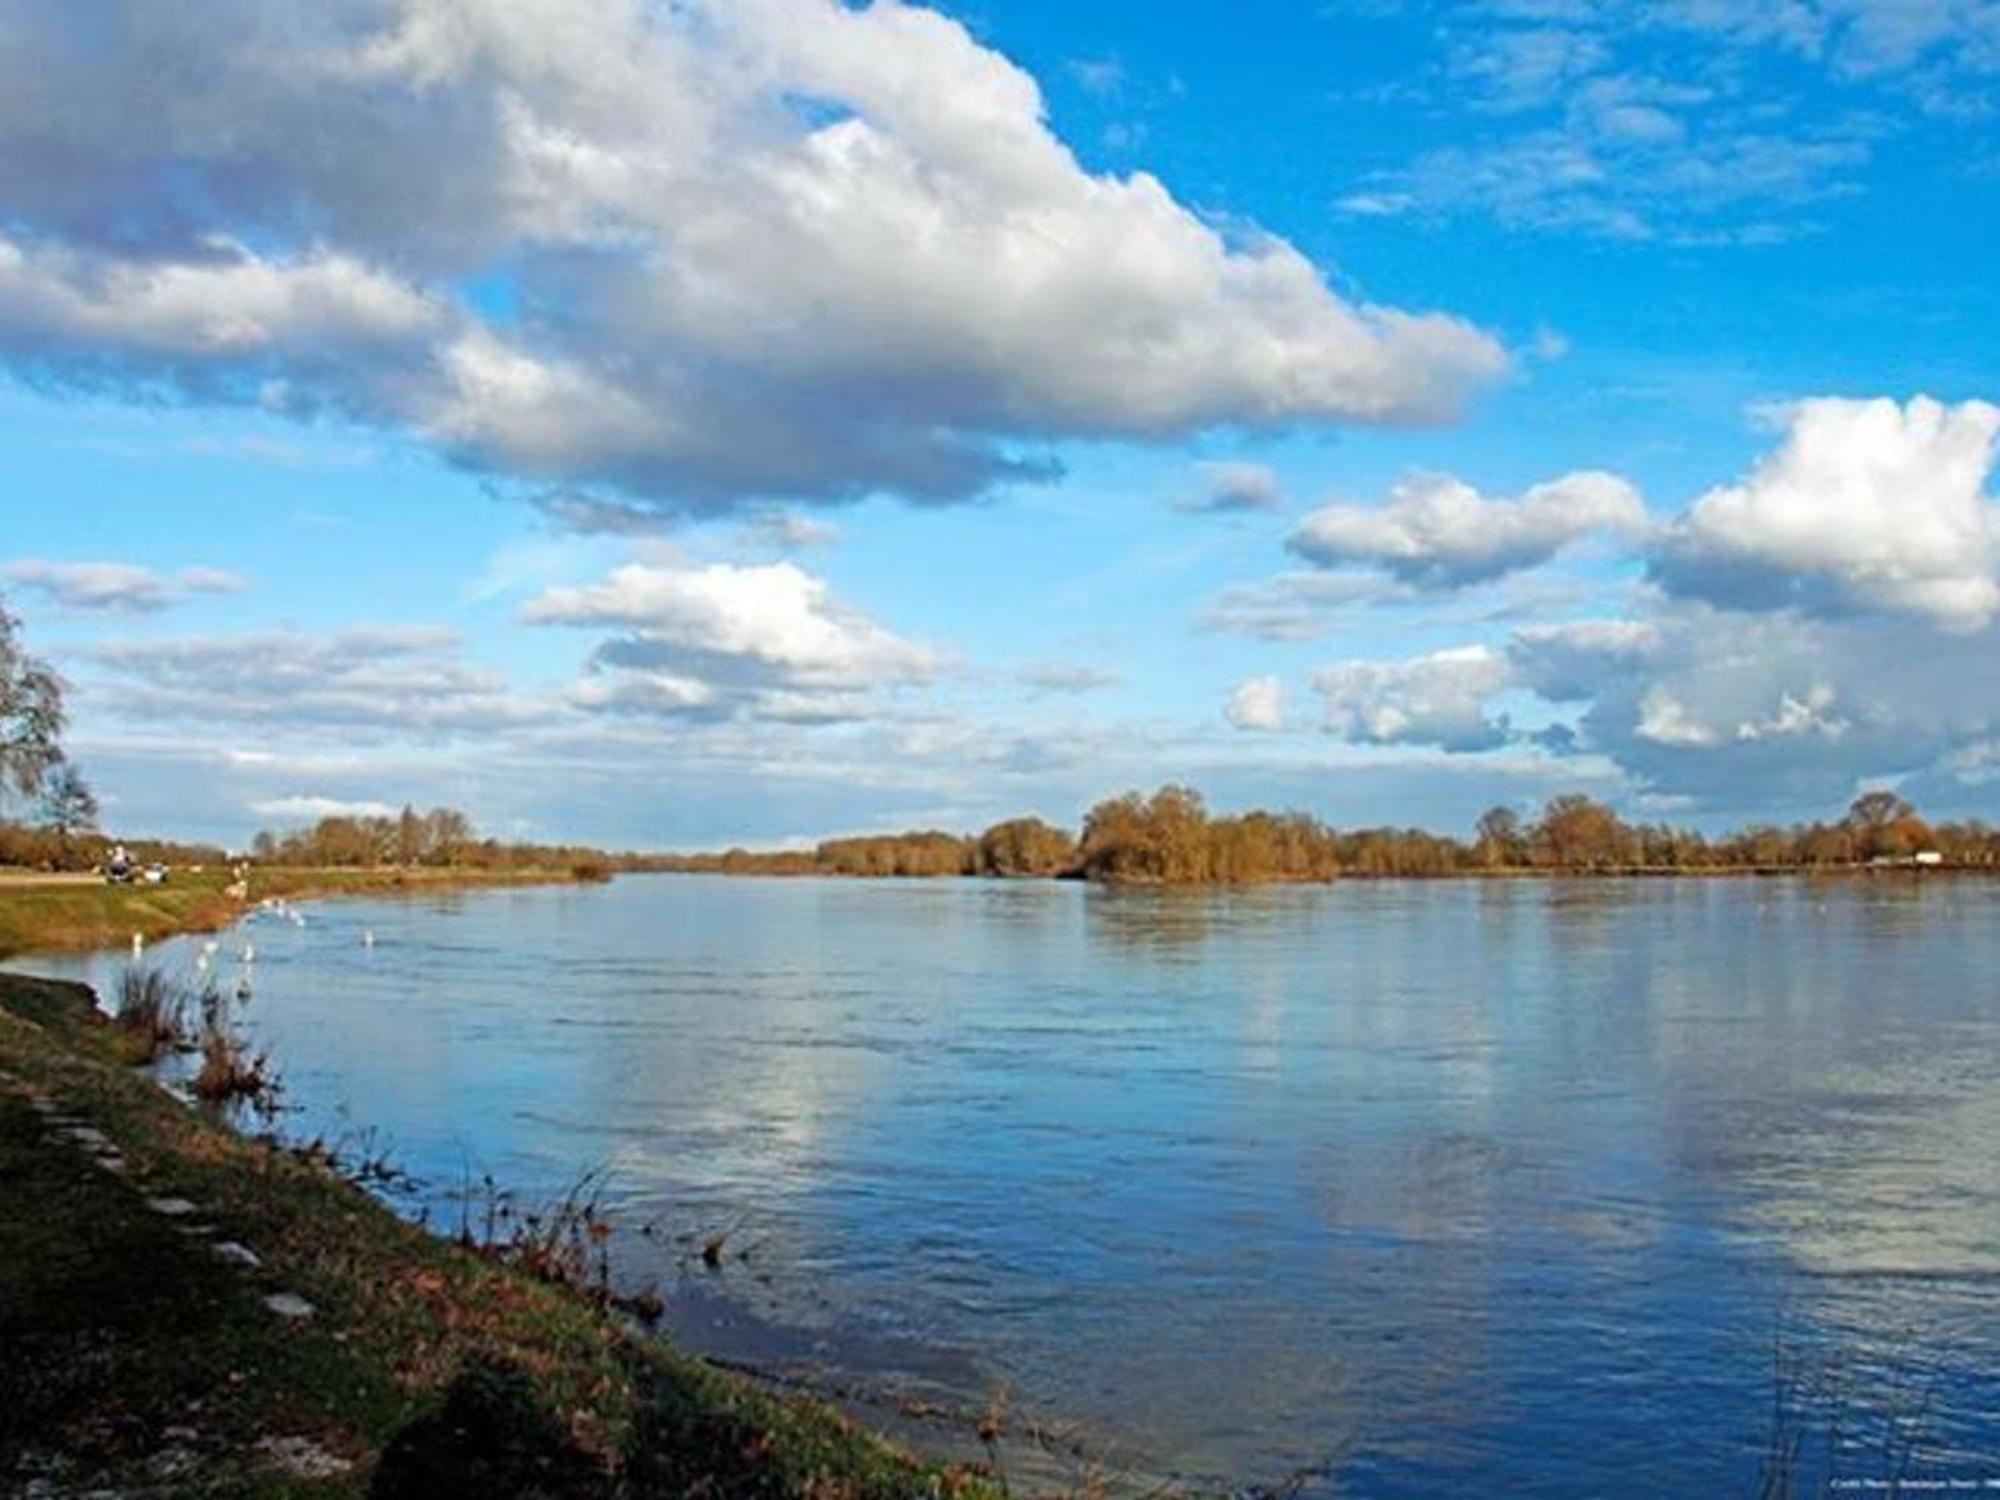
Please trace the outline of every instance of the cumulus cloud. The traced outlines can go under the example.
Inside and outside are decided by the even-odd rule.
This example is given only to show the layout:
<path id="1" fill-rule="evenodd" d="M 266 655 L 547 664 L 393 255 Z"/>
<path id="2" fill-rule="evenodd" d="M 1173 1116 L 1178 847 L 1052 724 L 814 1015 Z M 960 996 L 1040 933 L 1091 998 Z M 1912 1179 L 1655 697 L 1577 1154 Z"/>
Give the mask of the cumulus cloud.
<path id="1" fill-rule="evenodd" d="M 1587 645 L 1573 642 L 1579 679 L 1594 675 L 1594 687 L 1578 725 L 1587 742 L 1617 760 L 1641 783 L 1715 804 L 1826 806 L 1846 798 L 1864 780 L 1940 769 L 2000 732 L 2000 640 L 1993 629 L 1943 634 L 1925 620 L 1904 616 L 1815 617 L 1795 612 L 1750 613 L 1670 600 L 1648 625 L 1649 637 L 1641 650 L 1606 635 L 1594 670 L 1582 664 Z"/>
<path id="2" fill-rule="evenodd" d="M 1666 538 L 1654 572 L 1670 591 L 1755 609 L 1798 606 L 1816 612 L 1883 610 L 1914 615 L 1954 631 L 1982 628 L 2000 609 L 2000 507 L 1988 493 L 2000 428 L 2000 407 L 1978 400 L 1951 406 L 1920 396 L 1908 402 L 1823 398 L 1801 402 L 1786 411 L 1786 439 L 1741 481 L 1704 494 Z"/>
<path id="3" fill-rule="evenodd" d="M 347 256 L 319 252 L 273 261 L 222 237 L 202 242 L 193 261 L 145 262 L 102 251 L 55 246 L 29 247 L 0 237 L 0 349 L 27 365 L 116 372 L 121 369 L 158 370 L 191 385 L 274 372 L 376 347 L 413 344 L 438 330 L 444 321 L 441 307 L 400 281 Z"/>
<path id="4" fill-rule="evenodd" d="M 1239 730 L 1274 731 L 1283 727 L 1283 687 L 1275 676 L 1263 676 L 1243 682 L 1228 696 L 1223 709 L 1225 719 Z"/>
<path id="5" fill-rule="evenodd" d="M 233 594 L 248 586 L 240 575 L 209 567 L 190 567 L 172 575 L 134 564 L 101 561 L 63 562 L 27 557 L 0 566 L 0 578 L 33 592 L 69 611 L 148 613 L 161 611 L 191 594 Z"/>
<path id="6" fill-rule="evenodd" d="M 1489 701 L 1509 684 L 1512 672 L 1504 655 L 1482 644 L 1445 650 L 1404 661 L 1346 661 L 1324 667 L 1313 674 L 1313 685 L 1325 701 L 1325 728 L 1336 737 L 1358 743 L 1434 745 L 1446 750 L 1471 751 L 1493 748 L 1508 739 L 1508 724 L 1488 715 Z"/>
<path id="7" fill-rule="evenodd" d="M 1593 698 L 1620 675 L 1644 668 L 1662 649 L 1661 629 L 1653 623 L 1637 620 L 1595 619 L 1545 626 L 1527 626 L 1515 632 L 1506 648 L 1515 679 L 1528 689 L 1552 703 L 1578 702 Z"/>
<path id="8" fill-rule="evenodd" d="M 1741 812 L 1822 811 L 1871 778 L 1918 777 L 1928 788 L 1967 788 L 1989 774 L 2000 732 L 2000 505 L 1990 491 L 2000 436 L 2000 405 L 1818 397 L 1776 410 L 1782 436 L 1742 479 L 1701 494 L 1679 517 L 1650 520 L 1630 486 L 1608 475 L 1573 475 L 1511 500 L 1489 500 L 1450 480 L 1404 486 L 1378 509 L 1335 505 L 1306 518 L 1290 547 L 1329 569 L 1224 590 L 1203 618 L 1210 627 L 1285 642 L 1360 623 L 1360 611 L 1422 603 L 1428 627 L 1450 624 L 1455 606 L 1437 591 L 1543 562 L 1601 528 L 1649 564 L 1649 577 L 1625 594 L 1623 616 L 1547 620 L 1606 598 L 1573 593 L 1501 636 L 1502 612 L 1458 613 L 1481 643 L 1404 660 L 1338 662 L 1316 676 L 1332 733 L 1350 741 L 1480 752 L 1509 739 L 1616 765 L 1641 794 Z"/>
<path id="9" fill-rule="evenodd" d="M 1743 611 L 1660 595 L 1641 618 L 1585 620 L 1519 629 L 1498 645 L 1476 645 L 1398 661 L 1347 662 L 1318 675 L 1332 732 L 1357 742 L 1429 744 L 1451 751 L 1475 751 L 1529 736 L 1502 711 L 1502 701 L 1543 704 L 1552 726 L 1532 736 L 1547 749 L 1608 760 L 1642 793 L 1763 816 L 1816 813 L 1838 805 L 1868 780 L 1923 775 L 1934 788 L 1977 784 L 2000 732 L 2000 626 L 1943 633 L 1920 616 L 1870 614 L 1823 617 L 1796 611 Z"/>
<path id="10" fill-rule="evenodd" d="M 754 566 L 665 562 L 628 563 L 597 584 L 550 589 L 527 605 L 522 618 L 534 624 L 614 628 L 626 632 L 599 645 L 574 700 L 582 707 L 605 711 L 699 718 L 749 716 L 802 721 L 835 720 L 858 716 L 871 689 L 930 681 L 943 661 L 929 648 L 895 634 L 833 596 L 825 581 L 788 562 Z"/>
<path id="11" fill-rule="evenodd" d="M 1517 498 L 1491 498 L 1450 476 L 1417 476 L 1397 485 L 1383 506 L 1329 505 L 1306 516 L 1287 544 L 1292 552 L 1322 567 L 1363 566 L 1382 570 L 1404 583 L 1425 588 L 1456 588 L 1542 564 L 1597 532 L 1633 533 L 1645 526 L 1645 509 L 1637 491 L 1625 480 L 1607 473 L 1586 470 L 1535 486 Z"/>
<path id="12" fill-rule="evenodd" d="M 1249 513 L 1273 511 L 1282 508 L 1284 500 L 1282 487 L 1274 471 L 1265 465 L 1235 461 L 1202 463 L 1196 467 L 1202 486 L 1200 493 L 1182 501 L 1179 508 L 1186 511 L 1209 513 Z"/>
<path id="13" fill-rule="evenodd" d="M 1156 439 L 1214 426 L 1443 421 L 1507 363 L 1496 341 L 1456 318 L 1351 301 L 1286 241 L 1205 221 L 1148 174 L 1093 175 L 1051 131 L 1036 81 L 941 13 L 891 0 L 707 0 L 666 8 L 629 0 L 218 0 L 197 7 L 118 4 L 108 25 L 59 0 L 27 0 L 0 26 L 0 358 L 41 378 L 343 415 L 416 434 L 463 464 L 559 490 L 613 492 L 642 507 L 711 512 L 749 499 L 832 500 L 880 490 L 940 501 L 1049 471 L 1035 444 L 1067 436 Z"/>

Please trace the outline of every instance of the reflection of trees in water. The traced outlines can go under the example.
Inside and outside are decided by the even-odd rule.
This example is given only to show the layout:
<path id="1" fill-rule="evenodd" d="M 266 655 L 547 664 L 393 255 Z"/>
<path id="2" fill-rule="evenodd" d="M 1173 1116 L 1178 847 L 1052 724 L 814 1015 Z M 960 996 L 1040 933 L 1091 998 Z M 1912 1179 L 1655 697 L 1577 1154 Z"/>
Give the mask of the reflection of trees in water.
<path id="1" fill-rule="evenodd" d="M 1597 879 L 1557 877 L 1540 881 L 1541 905 L 1547 915 L 1549 939 L 1557 946 L 1584 941 L 1594 941 L 1607 931 L 1624 926 L 1631 911 L 1642 903 L 1659 900 L 1660 893 L 1672 890 L 1672 883 L 1619 879 Z"/>
<path id="2" fill-rule="evenodd" d="M 1020 934 L 1059 931 L 1073 921 L 1076 902 L 1082 894 L 1080 885 L 1070 882 L 1056 882 L 1040 879 L 1001 880 L 981 883 L 975 887 L 978 919 L 983 923 L 996 923 Z"/>
<path id="3" fill-rule="evenodd" d="M 1277 886 L 1222 888 L 1094 885 L 1086 889 L 1082 900 L 1090 940 L 1128 951 L 1167 954 L 1197 949 L 1224 936 L 1255 935 L 1263 931 L 1280 934 L 1310 920 L 1314 911 L 1339 897 L 1325 887 Z"/>

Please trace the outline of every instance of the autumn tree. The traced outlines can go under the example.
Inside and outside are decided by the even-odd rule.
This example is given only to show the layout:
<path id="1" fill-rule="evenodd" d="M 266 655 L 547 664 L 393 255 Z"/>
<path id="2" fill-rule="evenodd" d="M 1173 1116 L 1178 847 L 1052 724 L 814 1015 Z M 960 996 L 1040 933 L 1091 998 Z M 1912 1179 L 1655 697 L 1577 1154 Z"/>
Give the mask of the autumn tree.
<path id="1" fill-rule="evenodd" d="M 1167 785 L 1146 799 L 1135 793 L 1098 804 L 1086 818 L 1082 842 L 1082 861 L 1086 872 L 1096 878 L 1174 882 L 1204 881 L 1210 878 L 1211 824 L 1201 794 L 1183 785 Z"/>
<path id="2" fill-rule="evenodd" d="M 1032 816 L 1005 821 L 986 830 L 977 841 L 977 865 L 980 873 L 1001 876 L 1048 876 L 1064 873 L 1074 865 L 1077 855 L 1077 842 L 1071 834 Z"/>
<path id="3" fill-rule="evenodd" d="M 1551 799 L 1534 831 L 1534 842 L 1542 861 L 1558 868 L 1569 869 L 1601 867 L 1625 862 L 1629 837 L 1623 824 L 1610 808 L 1582 794 L 1567 794 Z"/>
<path id="4" fill-rule="evenodd" d="M 1931 836 L 1929 828 L 1909 802 L 1889 791 L 1877 790 L 1859 796 L 1850 807 L 1845 823 L 1854 837 L 1859 858 L 1907 858 L 1928 846 Z"/>
<path id="5" fill-rule="evenodd" d="M 467 815 L 454 808 L 438 807 L 424 815 L 423 841 L 426 863 L 449 866 L 462 862 L 467 849 L 477 841 L 476 831 Z"/>
<path id="6" fill-rule="evenodd" d="M 1895 793 L 1885 790 L 1866 792 L 1853 801 L 1844 820 L 1847 827 L 1858 832 L 1872 834 L 1914 814 L 1913 806 Z"/>
<path id="7" fill-rule="evenodd" d="M 1502 867 L 1526 863 L 1527 841 L 1519 814 L 1514 809 L 1504 806 L 1496 806 L 1481 815 L 1476 826 L 1476 854 L 1479 864 L 1490 867 Z"/>
<path id="8" fill-rule="evenodd" d="M 422 861 L 426 852 L 425 827 L 424 822 L 412 805 L 405 803 L 398 820 L 396 839 L 397 863 L 407 867 L 416 865 Z"/>

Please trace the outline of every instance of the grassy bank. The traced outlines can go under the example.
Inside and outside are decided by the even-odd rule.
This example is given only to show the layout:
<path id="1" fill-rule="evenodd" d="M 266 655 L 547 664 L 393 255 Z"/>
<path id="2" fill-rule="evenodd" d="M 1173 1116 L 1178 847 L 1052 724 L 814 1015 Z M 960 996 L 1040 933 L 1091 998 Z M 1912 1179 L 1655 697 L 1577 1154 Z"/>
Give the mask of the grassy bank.
<path id="1" fill-rule="evenodd" d="M 216 930 L 241 916 L 247 904 L 227 895 L 231 875 L 219 869 L 176 873 L 168 884 L 121 886 L 68 879 L 0 883 L 0 956 L 29 951 L 69 951 L 124 946 L 136 932 L 149 941 L 179 933 Z M 571 882 L 580 878 L 570 869 L 462 869 L 258 868 L 250 879 L 251 899 L 316 897 Z"/>
<path id="2" fill-rule="evenodd" d="M 993 1493 L 973 1472 L 924 1466 L 813 1400 L 778 1396 L 636 1333 L 580 1296 L 409 1225 L 322 1164 L 226 1130 L 180 1104 L 121 1061 L 119 1041 L 81 987 L 0 976 L 0 1307 L 0 1480 L 43 1480 L 52 1494 L 111 1486 L 136 1492 L 262 1495 L 906 1497 Z"/>

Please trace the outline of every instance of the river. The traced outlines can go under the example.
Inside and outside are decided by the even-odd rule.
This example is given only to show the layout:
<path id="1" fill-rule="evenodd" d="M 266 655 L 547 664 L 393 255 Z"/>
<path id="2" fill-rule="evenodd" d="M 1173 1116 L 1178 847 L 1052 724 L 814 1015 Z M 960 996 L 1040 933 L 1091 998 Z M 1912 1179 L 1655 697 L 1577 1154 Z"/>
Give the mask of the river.
<path id="1" fill-rule="evenodd" d="M 226 936 L 214 972 L 251 981 L 243 1023 L 285 1080 L 284 1132 L 388 1150 L 416 1180 L 395 1201 L 449 1229 L 486 1174 L 528 1203 L 553 1199 L 585 1168 L 604 1167 L 621 1281 L 659 1284 L 681 1342 L 837 1388 L 977 1410 L 1003 1387 L 1017 1420 L 1043 1418 L 1119 1468 L 1228 1488 L 1293 1481 L 1305 1495 L 1754 1495 L 1775 1425 L 1800 1442 L 1800 1478 L 2000 1474 L 2000 881 L 1885 879 L 1404 882 L 1230 891 L 1115 890 L 1064 883 L 816 881 L 681 877 L 316 903 L 300 925 L 265 913 Z M 24 964 L 110 986 L 125 955 Z M 176 939 L 150 960 L 192 970 L 202 939 Z M 718 1270 L 695 1248 L 725 1234 Z"/>

